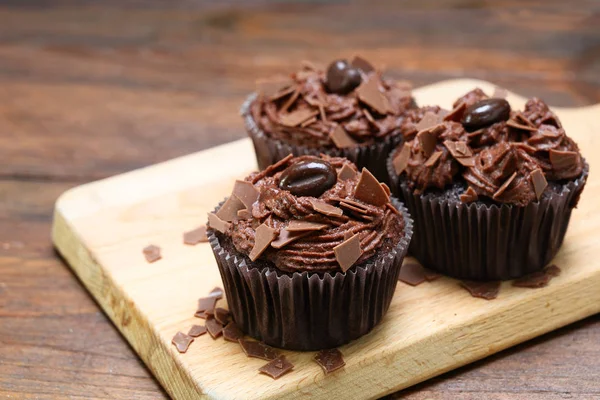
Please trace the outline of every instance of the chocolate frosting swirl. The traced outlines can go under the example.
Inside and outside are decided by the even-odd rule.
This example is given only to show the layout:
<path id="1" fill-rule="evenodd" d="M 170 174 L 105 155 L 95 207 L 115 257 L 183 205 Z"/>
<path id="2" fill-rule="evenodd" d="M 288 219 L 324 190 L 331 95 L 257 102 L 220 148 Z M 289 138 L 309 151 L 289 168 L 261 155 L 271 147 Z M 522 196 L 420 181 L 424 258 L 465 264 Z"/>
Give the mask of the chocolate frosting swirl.
<path id="1" fill-rule="evenodd" d="M 458 127 L 452 128 L 452 133 L 446 133 L 450 128 L 449 122 L 444 122 L 447 131 L 436 136 L 435 151 L 442 152 L 436 164 L 427 165 L 422 146 L 418 139 L 421 133 L 409 132 L 412 139 L 409 143 L 411 150 L 407 165 L 401 173 L 405 175 L 407 184 L 417 193 L 421 193 L 430 188 L 442 189 L 454 183 L 462 182 L 479 196 L 483 196 L 497 202 L 524 206 L 537 199 L 541 193 L 536 193 L 535 183 L 542 187 L 544 178 L 548 181 L 556 181 L 579 178 L 583 170 L 584 163 L 576 143 L 567 136 L 558 118 L 541 99 L 533 98 L 527 102 L 523 111 L 511 111 L 510 121 L 500 121 L 473 132 L 461 132 Z M 482 90 L 477 88 L 464 95 L 454 103 L 456 113 L 452 112 L 455 121 L 463 117 L 459 111 L 489 97 Z M 450 153 L 443 145 L 444 140 L 466 141 L 473 158 L 466 161 L 459 155 Z M 410 115 L 418 115 L 422 119 L 424 114 L 413 110 Z M 438 113 L 440 120 L 445 117 L 443 110 Z M 543 178 L 538 177 L 541 170 Z M 532 174 L 536 174 L 535 180 Z"/>
<path id="2" fill-rule="evenodd" d="M 269 96 L 259 93 L 258 98 L 251 104 L 251 115 L 258 125 L 267 135 L 285 142 L 315 148 L 337 148 L 336 142 L 330 137 L 337 127 L 341 126 L 354 142 L 354 145 L 367 144 L 401 133 L 403 117 L 406 111 L 416 107 L 411 94 L 411 85 L 405 81 L 396 81 L 382 77 L 380 72 L 372 71 L 367 73 L 361 72 L 363 84 L 368 80 L 375 80 L 380 93 L 385 97 L 387 112 L 381 113 L 359 99 L 358 91 L 360 87 L 344 95 L 328 92 L 326 84 L 326 76 L 325 71 L 306 63 L 299 72 L 291 74 L 290 84 L 274 95 Z M 286 114 L 304 112 L 312 117 L 293 126 L 285 122 Z"/>
<path id="3" fill-rule="evenodd" d="M 320 158 L 309 156 L 303 156 L 289 159 L 275 169 L 252 174 L 245 180 L 252 183 L 259 193 L 258 199 L 253 205 L 250 219 L 234 219 L 226 233 L 231 238 L 235 248 L 240 252 L 248 255 L 254 247 L 257 226 L 265 224 L 280 233 L 291 221 L 298 220 L 327 224 L 325 229 L 314 231 L 279 249 L 270 247 L 260 255 L 259 259 L 272 262 L 278 269 L 288 272 L 302 271 L 325 272 L 341 271 L 333 249 L 344 241 L 349 233 L 359 235 L 362 254 L 355 264 L 362 263 L 374 255 L 376 251 L 392 247 L 397 244 L 403 234 L 404 220 L 389 203 L 382 206 L 377 206 L 355 199 L 354 194 L 360 175 L 353 164 L 346 159 L 323 156 L 319 159 L 327 161 L 339 172 L 345 166 L 354 172 L 354 176 L 344 179 L 338 178 L 334 186 L 324 192 L 317 200 L 338 207 L 341 200 L 356 202 L 365 213 L 357 213 L 344 208 L 341 216 L 331 216 L 316 212 L 311 202 L 315 197 L 297 196 L 279 187 L 280 176 L 285 168 L 302 161 Z"/>

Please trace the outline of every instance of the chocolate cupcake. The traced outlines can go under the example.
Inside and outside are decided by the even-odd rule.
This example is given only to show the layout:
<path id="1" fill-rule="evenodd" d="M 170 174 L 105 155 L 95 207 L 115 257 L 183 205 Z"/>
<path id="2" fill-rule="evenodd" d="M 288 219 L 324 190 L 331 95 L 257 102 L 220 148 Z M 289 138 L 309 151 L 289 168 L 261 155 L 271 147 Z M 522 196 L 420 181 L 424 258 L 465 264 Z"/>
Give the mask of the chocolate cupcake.
<path id="1" fill-rule="evenodd" d="M 543 101 L 535 98 L 528 101 L 523 111 L 512 111 L 508 102 L 501 98 L 491 98 L 477 88 L 457 100 L 452 111 L 429 109 L 417 123 L 418 130 L 413 139 L 398 147 L 390 156 L 387 163 L 392 192 L 404 201 L 415 222 L 415 233 L 409 250 L 424 266 L 456 278 L 474 280 L 503 280 L 516 278 L 541 269 L 555 256 L 563 241 L 572 210 L 576 206 L 587 179 L 588 167 L 575 142 L 566 135 L 559 120 Z"/>
<path id="2" fill-rule="evenodd" d="M 270 345 L 286 349 L 311 350 L 336 347 L 368 333 L 382 318 L 389 306 L 396 286 L 400 268 L 412 234 L 412 221 L 401 203 L 390 197 L 387 186 L 379 183 L 369 171 L 364 168 L 360 174 L 354 165 L 346 159 L 326 156 L 303 156 L 294 158 L 290 155 L 260 172 L 251 174 L 243 181 L 236 181 L 232 195 L 209 215 L 208 236 L 220 270 L 230 310 L 237 325 L 246 333 Z"/>
<path id="3" fill-rule="evenodd" d="M 382 181 L 388 178 L 384 160 L 402 139 L 402 127 L 406 111 L 416 108 L 409 83 L 384 78 L 370 63 L 358 56 L 350 63 L 344 60 L 338 60 L 331 63 L 326 71 L 306 62 L 301 69 L 289 77 L 258 82 L 257 91 L 248 98 L 241 111 L 249 135 L 253 141 L 259 167 L 263 169 L 290 154 L 297 156 L 327 154 L 332 156 L 348 158 L 360 168 L 366 168 Z"/>

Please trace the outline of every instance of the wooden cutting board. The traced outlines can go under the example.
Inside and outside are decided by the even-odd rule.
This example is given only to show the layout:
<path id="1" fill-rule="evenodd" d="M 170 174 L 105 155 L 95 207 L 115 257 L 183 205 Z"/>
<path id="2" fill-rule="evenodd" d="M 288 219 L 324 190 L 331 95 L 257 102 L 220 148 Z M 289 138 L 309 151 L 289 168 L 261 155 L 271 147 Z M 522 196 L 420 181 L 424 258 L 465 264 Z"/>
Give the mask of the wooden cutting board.
<path id="1" fill-rule="evenodd" d="M 505 281 L 498 299 L 491 301 L 473 298 L 452 279 L 444 278 L 415 287 L 399 283 L 389 311 L 382 323 L 370 334 L 341 348 L 347 364 L 343 369 L 326 376 L 312 360 L 314 353 L 284 352 L 295 365 L 295 370 L 276 381 L 256 372 L 265 361 L 247 358 L 238 345 L 205 335 L 195 340 L 186 354 L 179 354 L 171 344 L 172 335 L 204 321 L 193 317 L 197 300 L 221 281 L 209 244 L 183 245 L 182 233 L 203 224 L 209 211 L 230 192 L 235 179 L 245 176 L 256 167 L 253 150 L 249 140 L 245 139 L 69 190 L 57 200 L 52 236 L 56 247 L 97 301 L 173 398 L 256 399 L 312 397 L 334 399 L 374 398 L 399 390 L 588 316 L 600 311 L 600 178 L 595 172 L 600 165 L 600 105 L 576 109 L 555 109 L 567 131 L 579 144 L 590 165 L 591 173 L 578 208 L 574 211 L 565 243 L 554 261 L 564 272 L 544 289 L 515 288 Z M 452 80 L 417 89 L 414 94 L 419 104 L 439 104 L 448 108 L 454 99 L 477 86 L 491 94 L 493 86 L 486 82 L 470 80 Z M 141 251 L 149 243 L 162 247 L 163 259 L 150 265 L 145 260 Z M 508 99 L 514 107 L 522 107 L 526 99 L 510 94 Z"/>

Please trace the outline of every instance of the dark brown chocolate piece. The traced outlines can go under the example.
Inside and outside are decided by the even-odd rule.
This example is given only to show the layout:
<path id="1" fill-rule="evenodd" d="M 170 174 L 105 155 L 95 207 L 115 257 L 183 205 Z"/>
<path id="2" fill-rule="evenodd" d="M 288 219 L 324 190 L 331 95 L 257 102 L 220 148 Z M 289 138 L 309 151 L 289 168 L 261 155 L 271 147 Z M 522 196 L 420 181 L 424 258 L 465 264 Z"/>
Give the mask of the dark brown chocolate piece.
<path id="1" fill-rule="evenodd" d="M 362 71 L 363 73 L 368 74 L 371 72 L 375 71 L 375 67 L 365 59 L 359 56 L 355 56 L 351 62 L 351 64 L 353 67 L 358 69 Z"/>
<path id="2" fill-rule="evenodd" d="M 296 240 L 308 235 L 313 231 L 297 231 L 291 232 L 284 228 L 280 231 L 279 235 L 275 240 L 271 242 L 271 246 L 277 249 L 282 248 Z"/>
<path id="3" fill-rule="evenodd" d="M 190 329 L 188 333 L 188 336 L 193 337 L 198 337 L 206 333 L 207 332 L 207 328 L 205 326 L 201 325 L 193 325 Z"/>
<path id="4" fill-rule="evenodd" d="M 568 169 L 576 165 L 578 161 L 578 156 L 577 152 L 573 151 L 562 151 L 551 149 L 549 151 L 549 158 L 553 168 L 557 170 Z"/>
<path id="5" fill-rule="evenodd" d="M 229 311 L 223 308 L 216 308 L 214 312 L 214 314 L 215 320 L 224 326 L 227 325 L 230 319 L 231 315 Z"/>
<path id="6" fill-rule="evenodd" d="M 369 204 L 377 206 L 383 206 L 389 202 L 389 197 L 376 178 L 365 168 L 363 168 L 356 187 L 354 193 L 355 198 Z"/>
<path id="7" fill-rule="evenodd" d="M 346 364 L 343 358 L 343 354 L 337 349 L 329 349 L 325 350 L 321 350 L 315 355 L 314 359 L 319 365 L 323 370 L 326 375 L 337 370 L 341 368 Z"/>
<path id="8" fill-rule="evenodd" d="M 349 93 L 361 84 L 362 79 L 359 71 L 353 64 L 352 66 L 345 60 L 335 60 L 327 68 L 325 84 L 331 93 L 341 94 L 341 95 Z"/>
<path id="9" fill-rule="evenodd" d="M 238 180 L 236 180 L 232 193 L 232 195 L 237 197 L 244 205 L 246 209 L 251 210 L 253 203 L 257 201 L 259 194 L 258 190 L 249 182 Z"/>
<path id="10" fill-rule="evenodd" d="M 344 164 L 343 166 L 338 173 L 338 179 L 341 180 L 346 180 L 354 178 L 357 174 L 356 171 L 347 164 Z"/>
<path id="11" fill-rule="evenodd" d="M 360 239 L 358 234 L 355 235 L 338 245 L 333 248 L 336 258 L 343 272 L 346 272 L 359 259 L 362 254 L 362 250 L 360 246 Z"/>
<path id="12" fill-rule="evenodd" d="M 434 281 L 438 279 L 442 276 L 441 274 L 427 268 L 423 268 L 425 276 L 425 279 L 429 282 Z"/>
<path id="13" fill-rule="evenodd" d="M 195 245 L 199 243 L 208 242 L 208 238 L 206 232 L 207 228 L 205 224 L 195 229 L 184 233 L 183 236 L 183 240 L 184 244 L 191 245 Z"/>
<path id="14" fill-rule="evenodd" d="M 341 149 L 356 146 L 357 142 L 346 132 L 342 126 L 336 125 L 329 135 L 336 147 Z"/>
<path id="15" fill-rule="evenodd" d="M 222 299 L 223 295 L 223 289 L 219 287 L 215 287 L 209 292 L 209 296 L 217 298 L 215 299 L 217 300 Z"/>
<path id="16" fill-rule="evenodd" d="M 461 121 L 465 129 L 472 131 L 491 125 L 497 122 L 509 120 L 511 110 L 510 105 L 505 99 L 491 98 L 478 101 L 466 109 Z"/>
<path id="17" fill-rule="evenodd" d="M 261 342 L 254 341 L 242 339 L 241 338 L 238 342 L 247 356 L 257 358 L 263 359 L 269 361 L 276 359 L 280 354 L 273 348 Z"/>
<path id="18" fill-rule="evenodd" d="M 387 99 L 379 90 L 379 79 L 373 75 L 364 82 L 356 89 L 359 99 L 364 103 L 380 114 L 386 114 L 389 109 L 389 105 Z"/>
<path id="19" fill-rule="evenodd" d="M 405 170 L 408 165 L 408 162 L 410 158 L 411 152 L 411 148 L 408 143 L 404 143 L 402 148 L 393 159 L 393 166 L 398 176 Z"/>
<path id="20" fill-rule="evenodd" d="M 474 189 L 473 188 L 469 186 L 466 191 L 459 196 L 460 200 L 464 203 L 470 203 L 478 200 L 478 196 Z"/>
<path id="21" fill-rule="evenodd" d="M 146 246 L 143 250 L 143 253 L 147 262 L 152 263 L 161 259 L 162 258 L 161 253 L 161 248 L 155 245 L 148 245 L 150 246 Z"/>
<path id="22" fill-rule="evenodd" d="M 216 339 L 223 334 L 223 325 L 216 320 L 215 318 L 211 317 L 206 319 L 205 325 L 209 334 L 210 334 L 213 339 Z"/>
<path id="23" fill-rule="evenodd" d="M 280 177 L 279 187 L 290 192 L 296 196 L 305 196 L 318 197 L 333 186 L 337 181 L 337 176 L 335 168 L 328 161 L 317 159 L 312 160 L 307 160 L 294 163 L 283 171 Z"/>
<path id="24" fill-rule="evenodd" d="M 172 340 L 172 344 L 176 347 L 179 353 L 185 353 L 188 349 L 190 345 L 194 340 L 192 337 L 181 332 L 177 332 L 173 338 Z"/>
<path id="25" fill-rule="evenodd" d="M 224 233 L 228 230 L 231 225 L 229 222 L 224 221 L 218 217 L 215 213 L 209 213 L 208 216 L 208 226 L 222 233 Z"/>
<path id="26" fill-rule="evenodd" d="M 284 355 L 282 355 L 266 364 L 259 369 L 259 373 L 265 374 L 273 378 L 273 379 L 277 379 L 293 369 L 294 365 L 288 361 Z"/>
<path id="27" fill-rule="evenodd" d="M 399 280 L 403 282 L 412 286 L 416 286 L 426 281 L 425 273 L 424 269 L 420 264 L 416 263 L 406 263 L 400 268 Z"/>
<path id="28" fill-rule="evenodd" d="M 537 199 L 539 200 L 543 192 L 547 186 L 548 184 L 542 171 L 538 168 L 531 172 L 531 177 L 535 192 Z"/>
<path id="29" fill-rule="evenodd" d="M 250 261 L 255 261 L 268 247 L 277 235 L 277 231 L 263 223 L 263 224 L 258 227 L 255 232 L 255 243 L 249 255 Z"/>
<path id="30" fill-rule="evenodd" d="M 226 341 L 228 341 L 238 343 L 239 339 L 243 338 L 244 336 L 243 332 L 242 332 L 236 324 L 232 321 L 227 324 L 223 330 L 223 336 Z"/>
<path id="31" fill-rule="evenodd" d="M 303 122 L 313 117 L 314 116 L 318 115 L 319 111 L 317 110 L 312 110 L 308 108 L 301 108 L 289 113 L 282 113 L 279 115 L 280 121 L 282 124 L 288 127 L 294 127 L 299 126 Z"/>
<path id="32" fill-rule="evenodd" d="M 237 196 L 231 195 L 225 202 L 216 213 L 219 218 L 224 221 L 231 222 L 238 217 L 238 211 L 242 210 L 247 208 Z"/>
<path id="33" fill-rule="evenodd" d="M 485 282 L 463 281 L 459 284 L 464 288 L 474 297 L 489 300 L 495 299 L 498 296 L 501 282 L 497 281 Z"/>
<path id="34" fill-rule="evenodd" d="M 204 314 L 205 311 L 214 309 L 218 299 L 217 296 L 214 296 L 210 295 L 207 297 L 199 298 L 198 300 L 198 304 L 196 312 L 198 314 Z"/>
<path id="35" fill-rule="evenodd" d="M 331 205 L 319 200 L 313 199 L 309 199 L 309 201 L 313 207 L 314 210 L 318 212 L 327 216 L 339 217 L 343 215 L 343 210 L 337 207 Z"/>
<path id="36" fill-rule="evenodd" d="M 291 220 L 286 228 L 287 232 L 308 231 L 316 231 L 321 230 L 329 226 L 328 224 L 324 224 L 302 220 Z"/>
<path id="37" fill-rule="evenodd" d="M 516 287 L 529 288 L 541 288 L 547 286 L 552 278 L 560 275 L 560 270 L 557 266 L 553 264 L 545 268 L 541 271 L 539 271 L 532 273 L 520 278 L 513 281 L 512 285 Z"/>

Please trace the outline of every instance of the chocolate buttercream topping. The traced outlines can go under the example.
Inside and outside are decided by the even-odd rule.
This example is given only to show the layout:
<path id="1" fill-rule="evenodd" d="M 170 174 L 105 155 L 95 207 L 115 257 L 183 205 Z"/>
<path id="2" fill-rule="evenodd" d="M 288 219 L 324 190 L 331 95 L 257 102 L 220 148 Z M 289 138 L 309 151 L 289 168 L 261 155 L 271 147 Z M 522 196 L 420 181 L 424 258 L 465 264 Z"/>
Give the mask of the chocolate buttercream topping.
<path id="1" fill-rule="evenodd" d="M 497 202 L 524 206 L 540 198 L 548 185 L 547 181 L 558 181 L 577 178 L 582 173 L 584 163 L 578 148 L 574 141 L 566 135 L 558 118 L 542 100 L 534 98 L 527 102 L 523 111 L 510 110 L 504 100 L 490 99 L 481 89 L 474 89 L 457 100 L 453 105 L 454 109 L 445 117 L 444 128 L 439 124 L 414 134 L 411 140 L 396 151 L 393 163 L 397 173 L 406 175 L 406 182 L 418 194 L 430 188 L 442 189 L 454 183 L 464 183 L 466 187 L 464 194 L 460 196 L 462 202 L 471 202 L 482 196 Z M 472 131 L 466 132 L 460 124 L 451 121 L 461 121 Z M 424 111 L 421 118 L 428 112 Z"/>
<path id="2" fill-rule="evenodd" d="M 403 233 L 404 221 L 390 203 L 388 191 L 365 170 L 359 173 L 354 165 L 346 159 L 323 156 L 319 157 L 307 156 L 288 158 L 286 162 L 268 174 L 255 173 L 246 178 L 259 193 L 257 200 L 252 204 L 250 219 L 234 219 L 225 234 L 231 237 L 233 244 L 238 251 L 249 256 L 254 260 L 270 261 L 279 269 L 286 272 L 303 271 L 327 272 L 344 271 L 373 257 L 376 251 L 395 246 Z M 344 169 L 345 180 L 336 178 L 333 185 L 325 189 L 318 198 L 307 196 L 295 195 L 280 184 L 282 177 L 289 176 L 288 170 L 298 164 L 316 161 L 329 164 L 338 175 Z M 352 257 L 348 257 L 339 250 L 347 248 Z M 349 241 L 345 236 L 349 231 L 354 239 Z"/>
<path id="3" fill-rule="evenodd" d="M 261 82 L 258 86 L 258 96 L 251 106 L 251 113 L 260 128 L 269 136 L 290 143 L 317 148 L 339 148 L 367 144 L 401 132 L 405 113 L 416 106 L 408 82 L 386 79 L 365 60 L 356 57 L 351 66 L 347 61 L 339 60 L 332 63 L 326 72 L 306 63 L 299 72 L 291 74 L 290 79 L 275 79 L 271 85 Z"/>

